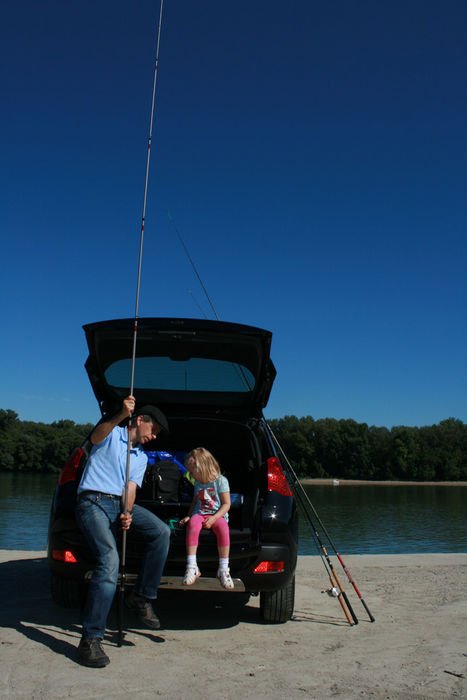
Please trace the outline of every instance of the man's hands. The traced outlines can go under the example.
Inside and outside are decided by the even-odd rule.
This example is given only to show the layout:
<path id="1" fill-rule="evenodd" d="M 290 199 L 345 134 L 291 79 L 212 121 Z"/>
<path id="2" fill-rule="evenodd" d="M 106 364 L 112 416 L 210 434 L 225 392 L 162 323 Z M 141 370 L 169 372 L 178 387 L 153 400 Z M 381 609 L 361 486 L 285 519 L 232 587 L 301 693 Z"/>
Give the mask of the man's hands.
<path id="1" fill-rule="evenodd" d="M 120 518 L 121 526 L 122 530 L 129 530 L 130 527 L 132 523 L 132 514 L 128 512 L 126 513 L 121 513 Z"/>
<path id="2" fill-rule="evenodd" d="M 121 507 L 122 512 L 120 516 L 121 528 L 124 530 L 128 530 L 132 523 L 132 513 L 135 502 L 136 496 L 136 491 L 137 487 L 136 483 L 130 480 L 128 483 L 127 502 L 125 507 L 125 493 L 122 494 Z"/>
<path id="3" fill-rule="evenodd" d="M 134 411 L 135 407 L 136 401 L 134 397 L 130 395 L 123 400 L 121 413 L 123 418 L 122 419 L 126 418 L 132 415 Z"/>
<path id="4" fill-rule="evenodd" d="M 103 421 L 96 426 L 90 437 L 92 444 L 96 445 L 101 443 L 110 433 L 114 428 L 116 426 L 127 418 L 133 413 L 135 406 L 135 398 L 132 396 L 128 396 L 123 400 L 121 409 L 119 413 Z"/>

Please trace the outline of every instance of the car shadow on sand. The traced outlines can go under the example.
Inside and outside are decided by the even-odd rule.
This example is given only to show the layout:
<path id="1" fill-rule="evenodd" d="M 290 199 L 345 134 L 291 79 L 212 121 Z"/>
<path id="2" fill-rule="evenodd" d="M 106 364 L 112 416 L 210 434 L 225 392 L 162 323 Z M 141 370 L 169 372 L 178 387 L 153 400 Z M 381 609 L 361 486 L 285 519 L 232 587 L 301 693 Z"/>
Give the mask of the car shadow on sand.
<path id="1" fill-rule="evenodd" d="M 80 610 L 58 607 L 52 600 L 50 592 L 50 575 L 46 559 L 42 555 L 36 558 L 18 559 L 0 563 L 0 592 L 4 603 L 0 610 L 0 626 L 16 630 L 30 639 L 46 646 L 54 652 L 76 661 L 76 648 L 81 634 L 80 621 Z M 241 621 L 260 624 L 259 610 L 249 606 L 236 606 L 233 596 L 231 605 L 219 606 L 207 596 L 189 591 L 185 592 L 162 591 L 155 607 L 162 624 L 161 630 L 156 632 L 145 627 L 131 611 L 125 610 L 124 625 L 131 633 L 143 636 L 156 643 L 164 643 L 164 631 L 177 630 L 218 630 L 234 627 Z M 105 641 L 116 645 L 118 641 L 117 605 L 115 603 L 109 617 Z M 123 645 L 132 644 L 124 638 Z M 226 594 L 226 601 L 231 602 Z"/>

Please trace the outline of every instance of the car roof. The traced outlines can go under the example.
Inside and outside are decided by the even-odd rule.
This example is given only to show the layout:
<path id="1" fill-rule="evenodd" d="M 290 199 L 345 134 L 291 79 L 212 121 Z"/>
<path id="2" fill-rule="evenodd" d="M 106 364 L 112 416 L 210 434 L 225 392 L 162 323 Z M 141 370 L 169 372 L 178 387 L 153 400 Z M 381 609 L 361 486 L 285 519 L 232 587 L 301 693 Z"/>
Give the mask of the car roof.
<path id="1" fill-rule="evenodd" d="M 170 415 L 208 416 L 225 417 L 244 420 L 260 416 L 268 400 L 276 372 L 270 357 L 272 332 L 259 328 L 235 323 L 202 319 L 168 318 L 139 318 L 137 324 L 134 393 L 138 405 L 155 404 Z M 115 411 L 129 392 L 130 384 L 135 319 L 117 319 L 83 325 L 89 350 L 85 367 L 95 395 L 103 413 Z"/>

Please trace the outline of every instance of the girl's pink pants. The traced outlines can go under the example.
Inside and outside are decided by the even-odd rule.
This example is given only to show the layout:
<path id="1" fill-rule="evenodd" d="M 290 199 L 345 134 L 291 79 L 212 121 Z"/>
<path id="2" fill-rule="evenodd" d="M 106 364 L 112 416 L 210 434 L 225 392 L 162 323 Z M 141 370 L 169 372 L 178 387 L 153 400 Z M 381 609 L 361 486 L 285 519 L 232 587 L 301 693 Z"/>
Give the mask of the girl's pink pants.
<path id="1" fill-rule="evenodd" d="M 197 546 L 199 541 L 199 535 L 205 521 L 210 515 L 193 514 L 187 524 L 186 539 L 187 546 Z M 228 547 L 230 544 L 230 534 L 228 524 L 224 517 L 220 517 L 211 528 L 216 537 L 218 547 Z"/>

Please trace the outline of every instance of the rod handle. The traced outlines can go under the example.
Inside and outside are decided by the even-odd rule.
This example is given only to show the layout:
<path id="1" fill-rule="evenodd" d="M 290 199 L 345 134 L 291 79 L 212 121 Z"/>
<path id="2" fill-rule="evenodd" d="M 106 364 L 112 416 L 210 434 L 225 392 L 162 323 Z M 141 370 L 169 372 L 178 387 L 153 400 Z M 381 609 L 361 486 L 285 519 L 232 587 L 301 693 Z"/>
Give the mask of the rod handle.
<path id="1" fill-rule="evenodd" d="M 332 587 L 338 591 L 337 599 L 340 605 L 349 624 L 353 626 L 354 623 L 346 603 L 342 595 L 342 591 L 338 586 L 334 574 L 330 572 L 329 576 Z"/>

